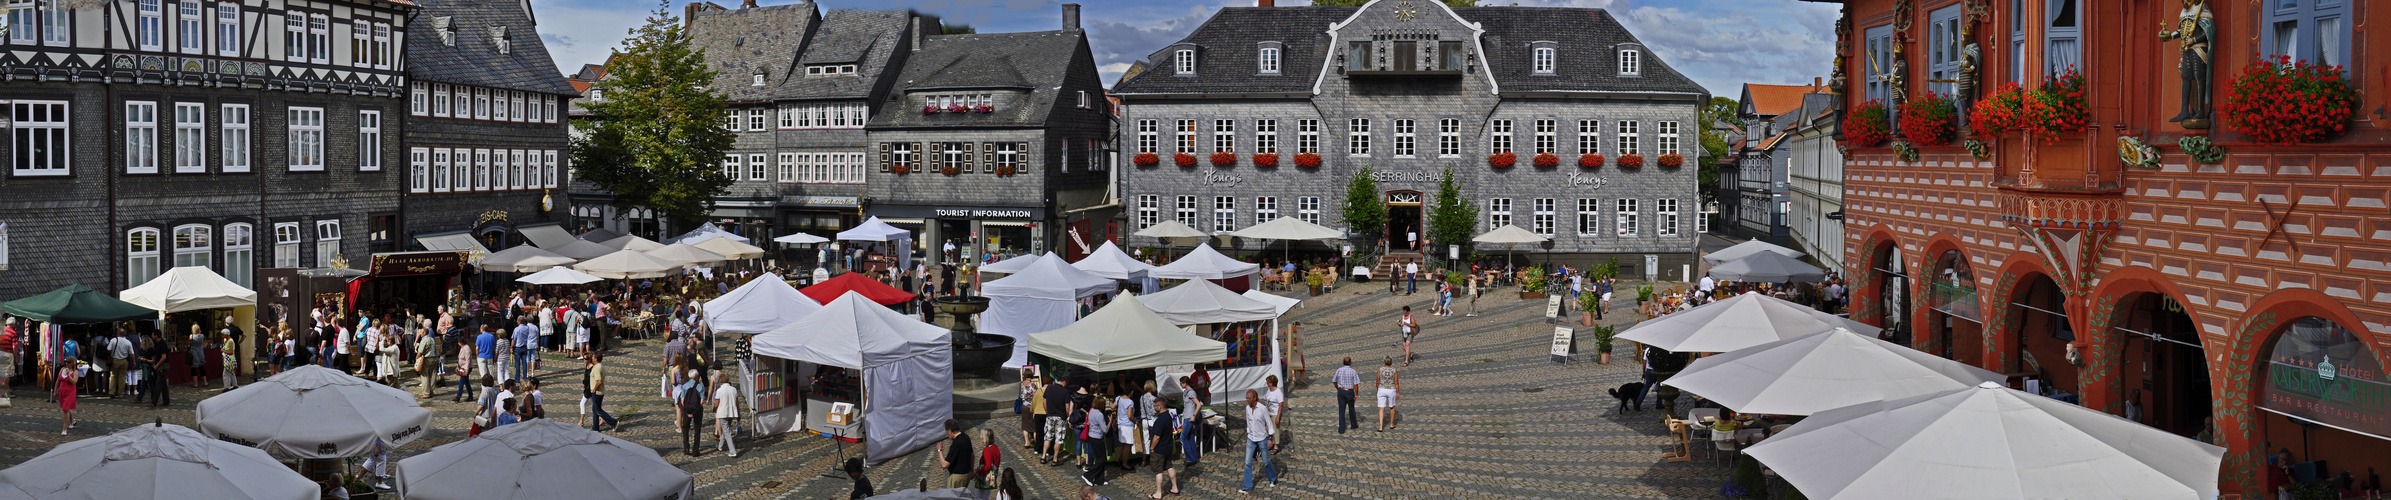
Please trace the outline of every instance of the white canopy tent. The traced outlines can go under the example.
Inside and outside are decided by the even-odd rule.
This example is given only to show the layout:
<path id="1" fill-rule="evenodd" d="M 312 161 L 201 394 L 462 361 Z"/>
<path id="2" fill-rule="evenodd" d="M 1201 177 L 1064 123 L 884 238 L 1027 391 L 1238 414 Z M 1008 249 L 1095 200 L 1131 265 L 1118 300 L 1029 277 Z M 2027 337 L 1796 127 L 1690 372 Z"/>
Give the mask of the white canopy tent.
<path id="1" fill-rule="evenodd" d="M 495 498 L 522 500 L 642 499 L 681 500 L 696 499 L 693 476 L 664 460 L 653 448 L 551 419 L 539 418 L 499 427 L 397 462 L 398 497 L 411 500 L 479 500 Z"/>
<path id="2" fill-rule="evenodd" d="M 1058 257 L 1036 260 L 1017 274 L 982 284 L 982 295 L 990 299 L 989 309 L 981 316 L 980 333 L 1003 335 L 1016 339 L 1015 350 L 1007 366 L 1018 366 L 1026 361 L 1027 343 L 1018 341 L 1033 333 L 1061 328 L 1079 318 L 1079 300 L 1117 291 L 1117 284 L 1112 280 L 1092 275 L 1071 266 Z"/>
<path id="3" fill-rule="evenodd" d="M 862 371 L 861 423 L 864 428 L 867 461 L 875 465 L 946 439 L 942 423 L 953 417 L 952 352 L 947 329 L 919 321 L 878 304 L 860 294 L 850 292 L 794 322 L 752 338 L 751 344 L 754 354 Z"/>
<path id="4" fill-rule="evenodd" d="M 1267 389 L 1266 377 L 1283 373 L 1280 330 L 1277 320 L 1282 310 L 1273 304 L 1233 292 L 1206 280 L 1191 280 L 1160 292 L 1139 297 L 1142 303 L 1168 321 L 1193 328 L 1198 336 L 1223 341 L 1227 346 L 1228 357 L 1236 361 L 1227 368 L 1212 371 L 1209 392 L 1219 399 L 1251 389 Z M 1157 377 L 1166 381 L 1193 372 L 1193 364 L 1157 368 Z M 1245 328 L 1264 334 L 1224 338 L 1223 333 Z M 1165 394 L 1177 394 L 1176 384 L 1166 384 Z M 1260 346 L 1243 345 L 1255 341 L 1268 342 Z M 1249 359 L 1240 353 L 1252 353 Z"/>
<path id="5" fill-rule="evenodd" d="M 489 254 L 478 263 L 478 268 L 485 271 L 510 272 L 535 272 L 551 268 L 570 265 L 579 260 L 561 255 L 534 245 L 519 245 Z M 571 240 L 557 246 L 570 245 Z"/>
<path id="6" fill-rule="evenodd" d="M 421 406 L 412 393 L 320 366 L 304 365 L 200 401 L 195 409 L 201 431 L 223 439 L 253 444 L 278 456 L 308 459 L 328 459 L 363 456 L 378 446 L 397 447 L 424 436 L 432 424 L 431 411 Z"/>
<path id="7" fill-rule="evenodd" d="M 712 300 L 706 301 L 703 308 L 708 325 L 714 332 L 750 335 L 765 333 L 789 324 L 822 308 L 820 304 L 788 284 L 778 274 L 764 274 Z"/>
<path id="8" fill-rule="evenodd" d="M 649 252 L 665 247 L 666 245 L 639 236 L 627 235 L 600 243 L 605 247 L 615 250 L 627 250 L 643 252 Z"/>
<path id="9" fill-rule="evenodd" d="M 555 267 L 518 278 L 514 281 L 536 285 L 576 285 L 600 281 L 604 279 L 566 267 Z"/>
<path id="10" fill-rule="evenodd" d="M 730 260 L 743 260 L 761 257 L 767 254 L 765 250 L 750 244 L 728 238 L 710 238 L 690 245 L 694 247 L 719 254 Z"/>
<path id="11" fill-rule="evenodd" d="M 1194 335 L 1157 315 L 1133 296 L 1123 296 L 1079 321 L 1059 329 L 1031 334 L 1028 341 L 1030 351 L 1053 359 L 1099 372 L 1111 372 L 1215 362 L 1226 358 L 1226 344 Z"/>
<path id="12" fill-rule="evenodd" d="M 1148 274 L 1157 267 L 1140 261 L 1129 255 L 1108 239 L 1101 244 L 1086 257 L 1070 265 L 1095 276 L 1135 283 L 1141 286 L 1141 290 L 1159 290 L 1158 281 Z"/>
<path id="13" fill-rule="evenodd" d="M 805 233 L 796 233 L 779 237 L 773 239 L 775 242 L 787 244 L 812 244 L 825 243 L 831 241 L 831 239 Z"/>
<path id="14" fill-rule="evenodd" d="M 1207 243 L 1198 246 L 1187 254 L 1168 264 L 1149 271 L 1149 276 L 1162 279 L 1194 279 L 1217 280 L 1253 275 L 1260 269 L 1258 264 L 1244 262 L 1221 254 Z"/>
<path id="15" fill-rule="evenodd" d="M 689 268 L 718 266 L 728 261 L 723 255 L 702 249 L 683 243 L 677 243 L 653 250 L 645 251 L 647 255 L 662 260 L 675 263 Z"/>
<path id="16" fill-rule="evenodd" d="M 712 222 L 708 222 L 684 234 L 667 239 L 664 243 L 669 244 L 695 244 L 706 240 L 719 238 L 728 239 L 741 243 L 749 243 L 751 239 L 739 236 L 721 228 Z"/>
<path id="17" fill-rule="evenodd" d="M 231 314 L 230 325 L 247 333 L 256 322 L 257 293 L 236 284 L 205 267 L 189 266 L 172 268 L 142 285 L 120 292 L 119 299 L 135 305 L 159 311 L 161 320 L 168 314 L 187 311 L 213 309 L 229 309 Z"/>
<path id="18" fill-rule="evenodd" d="M 1703 256 L 1705 262 L 1714 265 L 1741 259 L 1757 253 L 1767 252 L 1794 258 L 1803 257 L 1805 253 L 1757 239 L 1752 239 Z"/>
<path id="19" fill-rule="evenodd" d="M 183 426 L 162 424 L 134 425 L 104 436 L 63 443 L 32 459 L 0 472 L 0 499 L 103 499 L 208 500 L 232 498 L 271 500 L 313 500 L 319 498 L 319 489 L 314 483 L 261 450 L 215 439 Z"/>
<path id="20" fill-rule="evenodd" d="M 654 278 L 666 276 L 682 268 L 681 264 L 656 258 L 640 252 L 628 250 L 622 250 L 576 263 L 572 268 L 601 278 L 618 279 Z"/>
<path id="21" fill-rule="evenodd" d="M 578 240 L 556 247 L 544 249 L 557 254 L 570 258 L 586 260 L 604 256 L 620 250 L 601 243 L 585 240 Z"/>
<path id="22" fill-rule="evenodd" d="M 1838 327 L 1873 336 L 1881 332 L 1880 328 L 1821 312 L 1809 307 L 1754 292 L 1747 293 L 1645 321 L 1618 334 L 1617 338 L 1638 342 L 1674 352 L 1730 352 L 1749 347 L 1821 332 Z"/>
<path id="23" fill-rule="evenodd" d="M 1268 320 L 1277 316 L 1277 309 L 1270 304 L 1258 301 L 1204 280 L 1192 280 L 1165 290 L 1140 297 L 1140 301 L 1165 319 L 1180 325 L 1227 323 Z"/>
<path id="24" fill-rule="evenodd" d="M 1292 309 L 1300 306 L 1302 299 L 1282 296 L 1257 290 L 1249 290 L 1241 294 L 1245 297 L 1272 305 L 1275 310 L 1274 316 L 1283 316 Z"/>
<path id="25" fill-rule="evenodd" d="M 1028 254 L 1017 256 L 978 267 L 978 272 L 984 275 L 988 273 L 1013 274 L 1018 273 L 1035 263 L 1045 259 L 1055 254 L 1050 252 L 1046 254 Z"/>
<path id="26" fill-rule="evenodd" d="M 856 227 L 837 233 L 837 239 L 847 241 L 876 242 L 884 244 L 882 252 L 899 257 L 899 269 L 912 269 L 912 255 L 911 248 L 912 233 L 908 230 L 891 225 L 883 221 L 878 216 L 873 216 Z"/>

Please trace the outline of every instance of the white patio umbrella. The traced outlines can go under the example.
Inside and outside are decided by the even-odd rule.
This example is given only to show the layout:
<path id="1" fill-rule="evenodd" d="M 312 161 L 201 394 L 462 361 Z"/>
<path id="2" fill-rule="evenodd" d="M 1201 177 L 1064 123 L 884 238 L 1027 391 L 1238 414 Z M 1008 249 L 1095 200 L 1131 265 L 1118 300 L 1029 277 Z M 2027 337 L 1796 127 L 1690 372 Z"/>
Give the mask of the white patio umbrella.
<path id="1" fill-rule="evenodd" d="M 704 240 L 690 245 L 697 248 L 719 254 L 730 260 L 743 260 L 761 257 L 767 252 L 763 249 L 734 239 L 717 237 Z"/>
<path id="2" fill-rule="evenodd" d="M 104 436 L 64 443 L 37 457 L 0 472 L 0 499 L 28 498 L 57 499 L 132 499 L 183 500 L 243 498 L 248 499 L 313 500 L 319 497 L 318 486 L 263 451 L 212 438 L 178 424 L 135 425 Z"/>
<path id="3" fill-rule="evenodd" d="M 436 447 L 426 453 L 398 461 L 395 473 L 400 498 L 412 500 L 552 499 L 559 500 L 695 499 L 693 475 L 663 460 L 653 448 L 550 419 L 531 419 L 482 432 L 479 436 Z"/>
<path id="4" fill-rule="evenodd" d="M 624 250 L 585 260 L 572 266 L 572 268 L 598 277 L 609 279 L 629 279 L 662 277 L 682 268 L 681 264 L 656 258 L 637 251 Z"/>
<path id="5" fill-rule="evenodd" d="M 306 365 L 198 402 L 196 415 L 201 430 L 220 439 L 256 446 L 276 455 L 306 459 L 331 459 L 366 455 L 378 444 L 393 447 L 403 445 L 424 435 L 431 425 L 431 411 L 418 404 L 412 393 L 318 366 Z"/>
<path id="6" fill-rule="evenodd" d="M 1888 401 L 1864 403 L 1816 413 L 1780 434 L 1766 438 L 1746 451 L 1812 499 L 1928 498 L 1959 499 L 2122 498 L 2216 498 L 2223 449 L 2094 410 L 1986 382 L 1977 386 Z"/>
<path id="7" fill-rule="evenodd" d="M 1230 235 L 1245 238 L 1288 241 L 1286 252 L 1290 260 L 1293 241 L 1344 238 L 1344 232 L 1314 224 L 1292 217 L 1283 216 L 1276 219 L 1233 232 Z"/>
<path id="8" fill-rule="evenodd" d="M 568 257 L 531 245 L 519 245 L 489 254 L 478 263 L 479 268 L 486 271 L 513 272 L 531 272 L 575 263 L 579 260 Z"/>
<path id="9" fill-rule="evenodd" d="M 1167 246 L 1175 247 L 1183 242 L 1179 240 L 1196 240 L 1209 237 L 1209 234 L 1175 220 L 1167 220 L 1153 226 L 1131 233 L 1135 236 L 1153 237 L 1164 240 Z"/>
<path id="10" fill-rule="evenodd" d="M 1708 275 L 1719 280 L 1777 283 L 1796 282 L 1814 282 L 1824 279 L 1824 270 L 1790 257 L 1771 252 L 1758 252 L 1739 259 L 1715 265 Z"/>
<path id="11" fill-rule="evenodd" d="M 1749 347 L 1820 332 L 1839 327 L 1872 336 L 1882 329 L 1818 311 L 1792 302 L 1753 292 L 1747 293 L 1646 321 L 1618 334 L 1617 338 L 1639 342 L 1673 352 L 1730 352 Z"/>
<path id="12" fill-rule="evenodd" d="M 570 258 L 586 260 L 604 256 L 620 250 L 605 245 L 601 243 L 584 240 L 580 240 L 545 250 Z"/>
<path id="13" fill-rule="evenodd" d="M 725 256 L 686 244 L 674 244 L 646 252 L 648 256 L 690 267 L 708 267 L 721 264 L 728 260 Z"/>
<path id="14" fill-rule="evenodd" d="M 1711 264 L 1719 264 L 1736 260 L 1758 253 L 1773 253 L 1784 256 L 1797 258 L 1806 255 L 1802 252 L 1756 239 L 1743 242 L 1703 256 L 1704 261 Z"/>
<path id="15" fill-rule="evenodd" d="M 798 233 L 774 238 L 773 241 L 788 244 L 815 244 L 828 242 L 830 239 L 806 233 Z"/>
<path id="16" fill-rule="evenodd" d="M 606 241 L 600 244 L 615 250 L 627 250 L 647 252 L 662 248 L 667 245 L 637 236 L 627 235 L 615 239 Z"/>
<path id="17" fill-rule="evenodd" d="M 1501 244 L 1506 248 L 1506 269 L 1510 263 L 1509 254 L 1516 244 L 1540 244 L 1550 240 L 1549 239 L 1515 225 L 1508 224 L 1475 237 L 1471 240 L 1476 243 Z"/>
<path id="18" fill-rule="evenodd" d="M 1716 402 L 1737 412 L 1788 415 L 1806 415 L 1859 403 L 1902 398 L 1970 387 L 1978 383 L 2003 381 L 2004 375 L 1839 328 L 1825 332 L 1768 343 L 1694 360 L 1686 369 L 1662 382 Z"/>
<path id="19" fill-rule="evenodd" d="M 518 278 L 514 281 L 536 285 L 577 285 L 600 281 L 604 279 L 566 267 L 554 267 L 536 273 Z"/>

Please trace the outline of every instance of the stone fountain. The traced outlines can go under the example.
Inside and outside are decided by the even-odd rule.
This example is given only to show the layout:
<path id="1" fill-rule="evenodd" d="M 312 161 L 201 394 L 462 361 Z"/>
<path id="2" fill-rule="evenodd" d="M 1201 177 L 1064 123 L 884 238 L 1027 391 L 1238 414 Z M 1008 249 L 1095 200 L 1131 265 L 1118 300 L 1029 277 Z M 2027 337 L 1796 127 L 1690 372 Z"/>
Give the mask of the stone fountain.
<path id="1" fill-rule="evenodd" d="M 950 342 L 953 346 L 954 376 L 958 379 L 976 379 L 980 381 L 998 380 L 1000 371 L 1012 356 L 1015 340 L 1008 336 L 977 333 L 971 316 L 985 312 L 989 308 L 990 298 L 980 296 L 947 296 L 930 299 L 936 311 L 951 317 Z"/>

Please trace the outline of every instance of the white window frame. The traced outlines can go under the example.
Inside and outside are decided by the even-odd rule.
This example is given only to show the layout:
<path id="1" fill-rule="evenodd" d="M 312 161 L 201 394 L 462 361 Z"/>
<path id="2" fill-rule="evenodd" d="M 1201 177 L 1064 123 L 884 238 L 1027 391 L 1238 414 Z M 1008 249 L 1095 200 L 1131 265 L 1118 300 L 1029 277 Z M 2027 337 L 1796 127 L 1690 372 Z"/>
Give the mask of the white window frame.
<path id="1" fill-rule="evenodd" d="M 1212 136 L 1212 152 L 1229 152 L 1234 153 L 1236 149 L 1236 121 L 1231 119 L 1220 119 L 1215 121 Z"/>
<path id="2" fill-rule="evenodd" d="M 1617 236 L 1623 238 L 1633 238 L 1640 237 L 1640 207 L 1637 199 L 1631 198 L 1623 198 L 1616 201 L 1615 221 L 1615 231 Z"/>
<path id="3" fill-rule="evenodd" d="M 1238 229 L 1237 218 L 1237 198 L 1233 196 L 1214 196 L 1215 200 L 1212 221 L 1212 228 L 1215 233 L 1234 231 Z"/>
<path id="4" fill-rule="evenodd" d="M 329 16 L 324 14 L 310 14 L 308 21 L 308 62 L 316 64 L 329 64 L 331 51 L 330 42 Z"/>
<path id="5" fill-rule="evenodd" d="M 218 3 L 214 8 L 216 47 L 216 55 L 224 57 L 241 57 L 242 53 L 240 4 L 238 2 L 224 1 Z"/>
<path id="6" fill-rule="evenodd" d="M 1138 195 L 1135 197 L 1136 203 L 1136 228 L 1140 230 L 1153 227 L 1160 222 L 1160 195 Z"/>
<path id="7" fill-rule="evenodd" d="M 333 258 L 342 254 L 340 245 L 342 240 L 341 221 L 336 219 L 315 221 L 316 233 L 316 267 L 332 267 Z"/>
<path id="8" fill-rule="evenodd" d="M 1508 198 L 1490 198 L 1486 201 L 1487 227 L 1489 231 L 1513 223 L 1512 201 Z"/>
<path id="9" fill-rule="evenodd" d="M 1680 122 L 1674 121 L 1661 121 L 1656 123 L 1656 152 L 1661 155 L 1676 154 L 1681 153 L 1679 138 Z"/>
<path id="10" fill-rule="evenodd" d="M 205 173 L 207 169 L 206 156 L 207 144 L 205 131 L 206 125 L 205 104 L 194 102 L 185 103 L 177 102 L 174 111 L 174 173 Z"/>
<path id="11" fill-rule="evenodd" d="M 1314 119 L 1297 119 L 1297 153 L 1318 153 L 1320 149 L 1320 138 L 1321 127 L 1320 120 Z"/>
<path id="12" fill-rule="evenodd" d="M 1458 158 L 1461 154 L 1461 141 L 1460 120 L 1456 118 L 1443 118 L 1438 120 L 1438 158 Z"/>
<path id="13" fill-rule="evenodd" d="M 474 153 L 473 172 L 473 191 L 492 191 L 493 182 L 491 158 L 492 151 L 488 149 L 475 149 Z"/>
<path id="14" fill-rule="evenodd" d="M 1677 237 L 1679 233 L 1678 227 L 1680 223 L 1679 210 L 1679 200 L 1671 198 L 1656 199 L 1656 232 L 1658 237 Z"/>
<path id="15" fill-rule="evenodd" d="M 286 62 L 306 62 L 306 31 L 307 19 L 306 14 L 296 11 L 286 11 L 283 16 L 284 23 L 283 28 L 283 57 Z"/>
<path id="16" fill-rule="evenodd" d="M 1196 74 L 1196 70 L 1195 51 L 1191 49 L 1180 49 L 1175 52 L 1173 59 L 1174 63 L 1175 75 L 1187 76 Z"/>
<path id="17" fill-rule="evenodd" d="M 377 69 L 392 69 L 395 64 L 395 46 L 392 33 L 392 26 L 388 23 L 377 22 L 372 25 L 373 30 L 372 41 L 372 54 L 374 58 L 373 67 Z"/>
<path id="18" fill-rule="evenodd" d="M 519 91 L 508 91 L 508 98 L 509 102 L 508 107 L 512 117 L 510 121 L 521 123 L 532 121 L 528 114 L 526 103 L 523 93 Z M 758 109 L 752 111 L 759 118 L 764 117 L 764 110 Z M 769 130 L 759 125 L 756 130 Z"/>
<path id="19" fill-rule="evenodd" d="M 428 82 L 416 81 L 410 83 L 410 116 L 424 116 L 428 114 L 430 95 Z"/>
<path id="20" fill-rule="evenodd" d="M 563 176 L 560 169 L 559 158 L 560 152 L 556 150 L 546 150 L 542 151 L 543 174 L 544 182 L 542 182 L 543 187 L 553 189 L 558 187 Z"/>
<path id="21" fill-rule="evenodd" d="M 794 183 L 800 180 L 798 176 L 800 171 L 798 164 L 799 154 L 795 153 L 784 152 L 778 154 L 778 183 Z"/>
<path id="22" fill-rule="evenodd" d="M 493 89 L 487 92 L 492 102 L 491 110 L 489 118 L 494 121 L 513 121 L 510 117 L 506 92 Z M 733 114 L 737 115 L 737 110 L 733 110 Z"/>
<path id="23" fill-rule="evenodd" d="M 40 18 L 42 44 L 46 46 L 61 47 L 72 46 L 72 25 L 71 10 L 59 3 L 65 0 L 39 0 Z"/>
<path id="24" fill-rule="evenodd" d="M 448 148 L 437 148 L 432 151 L 432 171 L 431 192 L 438 193 L 451 192 L 455 186 L 464 184 L 459 182 L 461 169 L 454 169 L 452 159 L 453 150 Z"/>
<path id="25" fill-rule="evenodd" d="M 253 143 L 251 123 L 253 119 L 250 106 L 246 104 L 222 104 L 219 113 L 221 152 L 220 162 L 222 171 L 226 173 L 245 173 L 251 171 Z"/>
<path id="26" fill-rule="evenodd" d="M 1307 223 L 1320 224 L 1322 216 L 1321 206 L 1322 197 L 1314 196 L 1297 197 L 1297 217 Z"/>
<path id="27" fill-rule="evenodd" d="M 723 173 L 726 177 L 734 181 L 740 180 L 743 156 L 736 153 L 732 153 L 724 155 Z M 898 154 L 901 159 L 904 153 L 901 151 Z"/>
<path id="28" fill-rule="evenodd" d="M 1183 153 L 1194 154 L 1196 150 L 1196 120 L 1178 120 L 1175 132 L 1177 137 L 1177 148 L 1175 153 Z"/>
<path id="29" fill-rule="evenodd" d="M 176 37 L 180 53 L 197 55 L 205 53 L 207 39 L 210 33 L 207 27 L 207 11 L 200 0 L 179 0 L 177 4 L 177 30 Z"/>
<path id="30" fill-rule="evenodd" d="M 126 101 L 124 119 L 125 174 L 158 174 L 159 159 L 157 103 L 153 101 Z"/>
<path id="31" fill-rule="evenodd" d="M 42 12 L 34 0 L 8 0 L 5 9 L 7 20 L 7 41 L 12 44 L 21 45 L 37 45 L 40 32 L 39 22 Z"/>
<path id="32" fill-rule="evenodd" d="M 1640 143 L 1640 131 L 1639 122 L 1632 120 L 1622 120 L 1617 122 L 1614 128 L 1616 139 L 1613 146 L 1621 156 L 1641 154 Z"/>
<path id="33" fill-rule="evenodd" d="M 1536 74 L 1554 74 L 1556 65 L 1556 55 L 1557 49 L 1553 47 L 1535 47 L 1532 52 L 1532 71 Z"/>
<path id="34" fill-rule="evenodd" d="M 778 118 L 777 120 L 778 128 L 782 130 L 789 130 L 797 128 L 798 107 L 792 106 L 785 106 L 778 108 Z"/>
<path id="35" fill-rule="evenodd" d="M 1255 123 L 1255 132 L 1256 136 L 1255 147 L 1255 154 L 1263 153 L 1274 154 L 1278 153 L 1278 119 L 1258 119 Z"/>
<path id="36" fill-rule="evenodd" d="M 1408 119 L 1395 119 L 1393 123 L 1393 158 L 1413 158 L 1417 156 L 1417 125 L 1416 120 Z"/>
<path id="37" fill-rule="evenodd" d="M 512 190 L 518 190 L 525 189 L 529 185 L 527 166 L 524 150 L 506 150 L 501 152 L 505 155 L 507 177 L 502 188 Z"/>
<path id="38" fill-rule="evenodd" d="M 173 267 L 212 267 L 213 239 L 214 228 L 204 224 L 189 224 L 173 227 L 170 243 Z"/>
<path id="39" fill-rule="evenodd" d="M 417 147 L 409 149 L 409 193 L 427 193 L 430 189 L 430 152 L 428 148 Z"/>
<path id="40" fill-rule="evenodd" d="M 289 107 L 286 114 L 288 118 L 287 164 L 290 171 L 322 171 L 325 167 L 325 138 L 324 108 L 312 107 Z"/>
<path id="41" fill-rule="evenodd" d="M 765 109 L 761 108 L 747 109 L 747 122 L 749 130 L 758 132 L 771 130 L 769 126 L 768 117 Z"/>
<path id="42" fill-rule="evenodd" d="M 475 88 L 472 91 L 474 98 L 474 119 L 481 120 L 489 120 L 492 116 L 491 105 L 490 101 L 491 97 L 489 89 Z"/>
<path id="43" fill-rule="evenodd" d="M 381 171 L 383 166 L 383 123 L 381 110 L 360 110 L 358 127 L 359 139 L 357 150 L 360 171 Z"/>
<path id="44" fill-rule="evenodd" d="M 1579 154 L 1601 154 L 1599 120 L 1582 119 L 1577 121 L 1578 125 L 1577 132 Z"/>
<path id="45" fill-rule="evenodd" d="M 1017 173 L 1022 171 L 1021 161 L 1025 155 L 1027 143 L 1015 142 L 1000 142 L 994 144 L 997 149 L 995 157 L 996 164 L 990 166 L 990 173 L 996 172 L 995 168 L 1009 165 L 1015 167 Z"/>
<path id="46" fill-rule="evenodd" d="M 224 271 L 223 276 L 228 280 L 243 287 L 253 289 L 255 263 L 254 250 L 255 231 L 254 226 L 248 223 L 230 223 L 223 228 Z"/>
<path id="47" fill-rule="evenodd" d="M 160 260 L 161 232 L 158 228 L 145 227 L 131 229 L 126 232 L 126 245 L 125 250 L 126 262 L 127 288 L 136 287 L 153 279 L 163 271 Z"/>
<path id="48" fill-rule="evenodd" d="M 1514 151 L 1515 147 L 1514 130 L 1514 121 L 1509 119 L 1499 119 L 1491 121 L 1490 132 L 1490 155 Z"/>
<path id="49" fill-rule="evenodd" d="M 452 116 L 451 92 L 449 84 L 434 83 L 432 87 L 433 100 L 430 114 L 435 117 L 447 118 Z"/>
<path id="50" fill-rule="evenodd" d="M 363 19 L 353 19 L 349 24 L 351 37 L 349 65 L 362 68 L 371 67 L 372 63 L 372 58 L 370 54 L 371 40 L 371 21 Z"/>
<path id="51" fill-rule="evenodd" d="M 1598 236 L 1600 232 L 1600 200 L 1593 198 L 1582 198 L 1577 200 L 1577 234 L 1582 237 Z"/>
<path id="52" fill-rule="evenodd" d="M 1158 144 L 1158 124 L 1156 120 L 1148 119 L 1142 119 L 1137 122 L 1137 141 L 1139 153 L 1156 153 Z"/>
<path id="53" fill-rule="evenodd" d="M 274 223 L 273 229 L 274 243 L 274 268 L 295 268 L 300 266 L 300 245 L 303 240 L 300 228 L 301 224 L 297 222 Z"/>
<path id="54" fill-rule="evenodd" d="M 140 51 L 163 51 L 164 31 L 162 0 L 138 0 L 137 12 L 135 22 L 135 43 Z"/>
<path id="55" fill-rule="evenodd" d="M 767 181 L 769 164 L 768 155 L 763 153 L 752 153 L 747 156 L 746 174 L 745 179 L 749 181 Z"/>
<path id="56" fill-rule="evenodd" d="M 1532 231 L 1548 239 L 1555 236 L 1557 228 L 1557 198 L 1533 198 L 1532 203 Z"/>
<path id="57" fill-rule="evenodd" d="M 559 118 L 557 110 L 559 105 L 554 95 L 539 94 L 535 94 L 541 107 L 543 116 L 542 123 L 551 124 L 556 124 Z"/>
<path id="58" fill-rule="evenodd" d="M 1628 48 L 1619 50 L 1619 74 L 1623 76 L 1640 76 L 1641 64 L 1641 51 L 1637 49 Z"/>
<path id="59" fill-rule="evenodd" d="M 1557 120 L 1551 119 L 1538 119 L 1533 121 L 1533 127 L 1535 152 L 1539 154 L 1546 153 L 1557 153 Z"/>
<path id="60" fill-rule="evenodd" d="M 1176 200 L 1174 220 L 1193 228 L 1202 222 L 1198 219 L 1197 204 L 1197 197 L 1193 195 L 1177 195 Z"/>
<path id="61" fill-rule="evenodd" d="M 850 153 L 846 155 L 847 183 L 854 184 L 860 184 L 865 183 L 867 170 L 869 170 L 868 153 Z"/>
<path id="62" fill-rule="evenodd" d="M 1278 205 L 1277 198 L 1273 196 L 1259 196 L 1255 198 L 1255 219 L 1256 225 L 1278 219 Z"/>
<path id="63" fill-rule="evenodd" d="M 1371 122 L 1369 118 L 1349 118 L 1348 136 L 1349 140 L 1347 155 L 1354 157 L 1368 157 L 1371 153 Z"/>
<path id="64" fill-rule="evenodd" d="M 33 100 L 0 101 L 5 106 L 6 112 L 0 112 L 0 118 L 7 118 L 8 132 L 5 143 L 17 148 L 27 148 L 29 144 L 48 144 L 46 150 L 29 151 L 18 149 L 9 154 L 10 173 L 19 177 L 70 175 L 74 163 L 70 105 L 69 101 Z"/>
<path id="65" fill-rule="evenodd" d="M 1278 74 L 1281 72 L 1280 65 L 1280 49 L 1277 47 L 1264 47 L 1259 49 L 1257 58 L 1258 62 L 1258 72 L 1264 74 Z"/>

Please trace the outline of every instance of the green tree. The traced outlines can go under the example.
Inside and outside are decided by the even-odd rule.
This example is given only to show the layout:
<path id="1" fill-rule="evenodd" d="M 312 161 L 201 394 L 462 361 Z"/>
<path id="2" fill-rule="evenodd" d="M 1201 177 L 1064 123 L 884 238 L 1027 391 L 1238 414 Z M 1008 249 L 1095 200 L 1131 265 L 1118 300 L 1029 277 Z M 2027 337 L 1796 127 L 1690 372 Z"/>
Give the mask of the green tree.
<path id="1" fill-rule="evenodd" d="M 1732 99 L 1714 96 L 1701 112 L 1701 132 L 1699 142 L 1702 149 L 1702 155 L 1697 165 L 1699 204 L 1706 207 L 1716 202 L 1721 180 L 1720 162 L 1729 161 L 1727 148 L 1730 138 L 1727 131 L 1720 130 L 1719 124 L 1738 125 L 1740 104 Z"/>
<path id="2" fill-rule="evenodd" d="M 1469 247 L 1479 212 L 1476 205 L 1462 198 L 1460 188 L 1454 178 L 1452 167 L 1448 165 L 1443 172 L 1435 202 L 1429 214 L 1429 229 L 1430 239 L 1440 244 L 1458 244 Z"/>
<path id="3" fill-rule="evenodd" d="M 1347 224 L 1348 230 L 1359 235 L 1365 235 L 1367 244 L 1374 245 L 1385 229 L 1388 217 L 1385 201 L 1375 182 L 1372 167 L 1363 167 L 1357 171 L 1348 183 L 1346 196 L 1341 207 L 1341 222 Z"/>
<path id="4" fill-rule="evenodd" d="M 942 24 L 942 34 L 950 35 L 965 34 L 976 34 L 976 28 L 968 24 Z"/>
<path id="5" fill-rule="evenodd" d="M 664 3 L 613 53 L 607 78 L 599 84 L 609 99 L 586 104 L 594 118 L 583 124 L 587 134 L 570 145 L 575 178 L 591 182 L 616 195 L 614 206 L 621 209 L 648 208 L 669 219 L 684 223 L 703 219 L 712 211 L 715 197 L 725 192 L 734 180 L 719 168 L 721 157 L 733 146 L 734 134 L 725 127 L 725 99 L 709 90 L 717 73 L 706 66 L 703 50 L 692 47 L 669 1 Z"/>
<path id="6" fill-rule="evenodd" d="M 1313 0 L 1310 5 L 1319 6 L 1357 7 L 1367 3 L 1368 0 Z M 1442 0 L 1442 3 L 1450 7 L 1476 7 L 1478 2 L 1475 0 Z"/>

